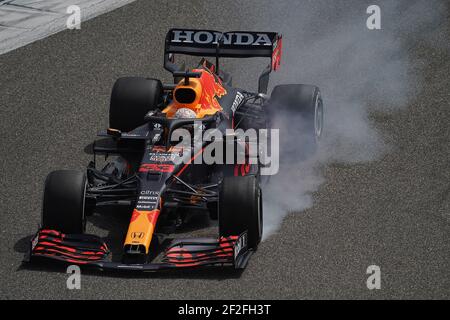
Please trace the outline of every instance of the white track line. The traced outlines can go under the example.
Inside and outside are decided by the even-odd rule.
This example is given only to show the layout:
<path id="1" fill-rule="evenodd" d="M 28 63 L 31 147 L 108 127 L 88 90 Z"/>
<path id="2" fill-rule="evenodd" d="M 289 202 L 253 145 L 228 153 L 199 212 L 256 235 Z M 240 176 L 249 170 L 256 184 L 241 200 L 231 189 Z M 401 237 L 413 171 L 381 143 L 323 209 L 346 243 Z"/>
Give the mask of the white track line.
<path id="1" fill-rule="evenodd" d="M 34 0 L 0 0 L 0 54 L 2 54 L 48 36 L 63 30 L 66 28 L 66 22 L 69 15 L 65 12 L 70 5 L 78 5 L 81 9 L 81 16 L 82 22 L 132 2 L 136 0 Z"/>

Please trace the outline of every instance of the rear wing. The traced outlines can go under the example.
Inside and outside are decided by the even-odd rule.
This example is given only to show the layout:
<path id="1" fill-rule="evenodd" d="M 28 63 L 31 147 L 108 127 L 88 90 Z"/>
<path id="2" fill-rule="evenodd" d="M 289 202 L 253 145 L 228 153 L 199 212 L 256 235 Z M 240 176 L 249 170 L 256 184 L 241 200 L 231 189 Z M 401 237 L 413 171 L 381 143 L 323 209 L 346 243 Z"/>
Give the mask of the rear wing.
<path id="1" fill-rule="evenodd" d="M 269 73 L 273 70 L 277 70 L 280 64 L 282 49 L 282 35 L 275 32 L 245 32 L 241 31 L 221 32 L 210 30 L 180 29 L 170 29 L 166 36 L 165 42 L 164 63 L 164 67 L 172 73 L 180 70 L 174 63 L 174 54 L 181 54 L 206 57 L 216 57 L 216 73 L 219 72 L 219 57 L 237 58 L 266 57 L 271 59 L 270 65 L 262 72 L 259 82 L 259 92 L 267 92 L 268 79 Z"/>

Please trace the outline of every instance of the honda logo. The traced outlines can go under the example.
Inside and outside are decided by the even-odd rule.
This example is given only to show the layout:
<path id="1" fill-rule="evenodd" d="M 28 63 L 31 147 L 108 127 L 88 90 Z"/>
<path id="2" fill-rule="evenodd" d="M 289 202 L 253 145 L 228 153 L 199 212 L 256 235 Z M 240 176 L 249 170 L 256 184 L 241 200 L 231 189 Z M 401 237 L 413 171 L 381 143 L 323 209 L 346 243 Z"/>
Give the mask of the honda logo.
<path id="1" fill-rule="evenodd" d="M 220 38 L 222 40 L 224 45 L 236 45 L 271 46 L 272 42 L 268 34 L 264 33 L 233 32 L 227 33 L 204 31 L 182 30 L 173 30 L 171 42 L 174 43 L 209 44 L 217 44 Z"/>
<path id="2" fill-rule="evenodd" d="M 131 234 L 131 238 L 134 239 L 142 239 L 144 236 L 144 232 L 134 232 Z"/>

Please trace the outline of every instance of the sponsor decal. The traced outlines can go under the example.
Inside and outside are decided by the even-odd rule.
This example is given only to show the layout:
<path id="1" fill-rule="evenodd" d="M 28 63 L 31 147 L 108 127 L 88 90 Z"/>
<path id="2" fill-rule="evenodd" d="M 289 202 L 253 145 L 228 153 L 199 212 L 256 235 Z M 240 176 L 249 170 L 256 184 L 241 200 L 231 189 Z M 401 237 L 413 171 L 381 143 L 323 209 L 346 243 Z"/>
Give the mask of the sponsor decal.
<path id="1" fill-rule="evenodd" d="M 134 208 L 139 209 L 153 209 L 153 206 L 151 205 L 141 205 L 139 204 Z"/>
<path id="2" fill-rule="evenodd" d="M 166 149 L 165 147 L 159 146 L 153 146 L 150 151 L 149 155 L 150 157 L 150 161 L 159 162 L 174 162 L 174 160 L 177 156 L 182 158 L 183 154 L 183 147 L 179 146 L 171 146 L 170 148 Z"/>
<path id="3" fill-rule="evenodd" d="M 145 267 L 142 265 L 131 265 L 133 266 L 127 265 L 118 265 L 117 268 L 121 268 L 134 269 L 142 269 Z"/>
<path id="4" fill-rule="evenodd" d="M 173 162 L 174 158 L 178 155 L 171 153 L 151 153 L 150 156 L 150 161 L 159 162 Z"/>
<path id="5" fill-rule="evenodd" d="M 198 69 L 194 69 L 193 72 L 201 72 L 202 74 L 199 80 L 202 86 L 202 93 L 200 97 L 199 104 L 205 109 L 211 109 L 222 110 L 222 109 L 217 99 L 223 97 L 227 93 L 226 89 L 222 86 L 219 78 L 218 78 L 208 70 Z"/>
<path id="6" fill-rule="evenodd" d="M 162 164 L 154 163 L 152 164 L 142 164 L 140 168 L 139 167 L 139 172 L 162 172 L 169 173 L 174 171 L 175 166 L 172 164 Z"/>
<path id="7" fill-rule="evenodd" d="M 122 133 L 122 137 L 141 137 L 141 135 L 136 133 Z"/>
<path id="8" fill-rule="evenodd" d="M 38 243 L 39 241 L 39 234 L 37 234 L 34 238 L 31 243 L 31 250 L 33 251 Z"/>
<path id="9" fill-rule="evenodd" d="M 159 196 L 159 192 L 158 191 L 148 190 L 141 190 L 140 194 L 143 195 L 147 195 L 154 196 L 158 197 Z"/>
<path id="10" fill-rule="evenodd" d="M 136 204 L 137 205 L 136 208 L 145 207 L 152 207 L 156 205 L 158 201 L 158 197 L 154 196 L 139 196 L 138 200 Z"/>
<path id="11" fill-rule="evenodd" d="M 131 238 L 134 239 L 142 239 L 144 236 L 144 232 L 132 232 L 131 234 Z"/>
<path id="12" fill-rule="evenodd" d="M 174 153 L 178 153 L 183 151 L 183 148 L 178 146 L 171 146 L 167 149 L 166 147 L 162 146 L 153 146 L 152 149 L 153 152 L 159 152 Z"/>
<path id="13" fill-rule="evenodd" d="M 157 201 L 158 197 L 156 196 L 139 196 L 138 201 Z"/>
<path id="14" fill-rule="evenodd" d="M 187 44 L 213 45 L 218 43 L 220 38 L 224 45 L 247 46 L 271 46 L 272 44 L 269 34 L 265 33 L 245 32 L 232 32 L 226 33 L 206 31 L 182 30 L 173 30 L 172 33 L 171 43 L 178 44 L 184 43 Z"/>
<path id="15" fill-rule="evenodd" d="M 236 259 L 240 254 L 243 250 L 247 248 L 247 232 L 244 233 L 237 239 L 235 244 L 234 247 L 234 258 Z"/>
<path id="16" fill-rule="evenodd" d="M 236 94 L 235 98 L 231 107 L 232 112 L 235 113 L 235 112 L 239 106 L 242 102 L 244 98 L 244 95 L 238 91 Z"/>
<path id="17" fill-rule="evenodd" d="M 161 138 L 162 137 L 160 133 L 157 133 L 153 136 L 152 141 L 154 143 L 158 142 Z"/>

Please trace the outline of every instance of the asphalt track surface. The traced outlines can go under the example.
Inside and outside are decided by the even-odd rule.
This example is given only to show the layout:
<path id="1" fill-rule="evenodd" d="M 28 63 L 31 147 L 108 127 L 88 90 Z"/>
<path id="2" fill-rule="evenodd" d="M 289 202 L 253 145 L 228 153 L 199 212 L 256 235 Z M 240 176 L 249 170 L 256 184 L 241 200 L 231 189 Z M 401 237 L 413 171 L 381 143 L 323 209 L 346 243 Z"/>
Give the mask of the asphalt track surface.
<path id="1" fill-rule="evenodd" d="M 29 268 L 21 266 L 22 255 L 39 221 L 43 181 L 49 171 L 60 168 L 83 168 L 91 157 L 82 152 L 99 130 L 106 127 L 110 90 L 115 79 L 125 75 L 149 75 L 169 80 L 169 75 L 162 69 L 163 37 L 170 27 L 179 26 L 224 30 L 241 29 L 275 29 L 282 32 L 289 28 L 288 8 L 274 4 L 207 2 L 168 1 L 156 6 L 152 1 L 137 1 L 84 23 L 80 31 L 65 31 L 0 56 L 1 154 L 2 165 L 0 203 L 1 208 L 0 283 L 0 298 L 77 299 L 198 299 L 234 299 L 281 298 L 294 299 L 335 298 L 370 299 L 395 298 L 450 298 L 450 262 L 449 189 L 450 158 L 449 147 L 449 80 L 450 60 L 447 52 L 414 41 L 414 35 L 409 34 L 410 54 L 424 58 L 425 67 L 420 78 L 421 94 L 405 109 L 386 115 L 373 115 L 373 121 L 393 142 L 393 149 L 380 159 L 368 163 L 349 165 L 331 165 L 324 168 L 326 181 L 314 195 L 313 208 L 287 216 L 279 231 L 261 244 L 243 274 L 213 271 L 147 275 L 142 276 L 90 273 L 82 275 L 82 290 L 66 290 L 66 275 L 62 269 Z M 359 1 L 345 1 L 321 15 L 324 26 L 349 8 L 365 11 L 366 6 Z M 366 287 L 366 267 L 372 264 L 380 265 L 382 272 L 382 289 L 369 291 Z M 104 235 L 120 218 L 112 217 L 107 222 L 96 216 L 91 219 L 88 229 Z M 447 30 L 440 42 L 450 43 L 449 19 L 440 27 Z M 240 71 L 246 84 L 245 75 L 254 73 Z M 311 7 L 320 2 L 307 2 Z"/>

